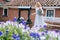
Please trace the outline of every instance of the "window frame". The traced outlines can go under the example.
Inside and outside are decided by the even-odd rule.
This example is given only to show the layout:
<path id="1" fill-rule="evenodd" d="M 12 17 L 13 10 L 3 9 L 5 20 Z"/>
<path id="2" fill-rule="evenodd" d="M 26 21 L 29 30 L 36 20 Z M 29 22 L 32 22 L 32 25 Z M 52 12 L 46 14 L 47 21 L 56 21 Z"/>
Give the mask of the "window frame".
<path id="1" fill-rule="evenodd" d="M 5 0 L 5 2 L 10 2 L 10 0 Z"/>
<path id="2" fill-rule="evenodd" d="M 49 10 L 53 10 L 54 11 L 54 15 L 51 17 L 55 17 L 55 9 L 53 8 L 47 8 L 46 11 L 46 17 L 48 17 L 47 14 L 48 9 Z"/>
<path id="3" fill-rule="evenodd" d="M 8 8 L 3 8 L 3 16 L 8 16 Z M 7 9 L 7 15 L 5 15 L 4 10 Z"/>

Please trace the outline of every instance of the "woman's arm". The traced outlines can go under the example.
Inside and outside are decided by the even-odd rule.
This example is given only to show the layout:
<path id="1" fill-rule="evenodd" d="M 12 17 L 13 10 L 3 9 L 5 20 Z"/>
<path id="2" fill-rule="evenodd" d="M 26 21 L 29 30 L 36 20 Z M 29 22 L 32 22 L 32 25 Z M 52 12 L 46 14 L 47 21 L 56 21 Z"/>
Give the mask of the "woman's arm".
<path id="1" fill-rule="evenodd" d="M 42 8 L 42 15 L 44 15 L 44 12 Z"/>
<path id="2" fill-rule="evenodd" d="M 42 11 L 42 15 L 44 15 L 44 12 L 41 6 L 40 8 Z"/>
<path id="3" fill-rule="evenodd" d="M 30 15 L 35 15 L 37 13 L 34 13 Z"/>

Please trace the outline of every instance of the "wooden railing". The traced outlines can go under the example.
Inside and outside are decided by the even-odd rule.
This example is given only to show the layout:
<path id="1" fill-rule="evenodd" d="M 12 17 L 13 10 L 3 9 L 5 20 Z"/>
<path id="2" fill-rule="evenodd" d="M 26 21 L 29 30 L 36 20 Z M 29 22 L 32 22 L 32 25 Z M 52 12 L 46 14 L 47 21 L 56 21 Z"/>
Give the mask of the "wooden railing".
<path id="1" fill-rule="evenodd" d="M 47 22 L 47 29 L 59 29 L 60 31 L 60 18 L 54 17 L 44 17 L 45 22 Z"/>
<path id="2" fill-rule="evenodd" d="M 60 23 L 60 18 L 56 17 L 44 17 L 44 20 L 47 22 L 53 22 Z"/>

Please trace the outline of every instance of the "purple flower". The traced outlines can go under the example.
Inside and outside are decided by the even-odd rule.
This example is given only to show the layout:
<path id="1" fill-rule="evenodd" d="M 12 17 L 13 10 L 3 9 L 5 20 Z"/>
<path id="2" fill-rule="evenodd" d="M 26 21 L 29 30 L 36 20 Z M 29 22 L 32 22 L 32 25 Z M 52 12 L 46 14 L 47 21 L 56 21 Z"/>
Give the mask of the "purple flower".
<path id="1" fill-rule="evenodd" d="M 0 36 L 3 34 L 0 30 Z"/>
<path id="2" fill-rule="evenodd" d="M 26 25 L 26 22 L 24 21 L 20 22 L 24 25 Z"/>
<path id="3" fill-rule="evenodd" d="M 48 26 L 46 25 L 42 26 L 45 28 Z"/>
<path id="4" fill-rule="evenodd" d="M 41 36 L 37 33 L 36 35 L 38 39 L 40 37 Z"/>
<path id="5" fill-rule="evenodd" d="M 38 27 L 37 24 L 36 27 Z"/>
<path id="6" fill-rule="evenodd" d="M 20 39 L 20 36 L 15 34 L 14 34 L 11 36 L 15 39 Z"/>
<path id="7" fill-rule="evenodd" d="M 42 35 L 45 35 L 43 31 Z"/>
<path id="8" fill-rule="evenodd" d="M 26 22 L 24 21 L 21 22 L 23 23 L 21 24 L 26 25 Z"/>
<path id="9" fill-rule="evenodd" d="M 6 30 L 6 34 L 7 36 L 9 31 L 7 30 Z"/>
<path id="10" fill-rule="evenodd" d="M 20 40 L 20 38 L 16 38 L 15 40 Z"/>
<path id="11" fill-rule="evenodd" d="M 24 29 L 27 29 L 27 26 L 25 26 Z"/>
<path id="12" fill-rule="evenodd" d="M 8 33 L 8 30 L 6 30 L 6 33 Z"/>
<path id="13" fill-rule="evenodd" d="M 60 30 L 55 30 L 56 33 L 60 32 L 58 31 Z"/>
<path id="14" fill-rule="evenodd" d="M 46 33 L 49 31 L 47 30 L 43 31 Z"/>
<path id="15" fill-rule="evenodd" d="M 0 23 L 1 25 L 1 21 Z"/>
<path id="16" fill-rule="evenodd" d="M 13 20 L 14 22 L 18 20 L 17 19 L 15 16 Z"/>
<path id="17" fill-rule="evenodd" d="M 23 25 L 27 25 L 26 24 L 25 20 L 21 19 L 19 23 L 19 24 L 22 23 Z"/>
<path id="18" fill-rule="evenodd" d="M 16 35 L 16 34 L 13 34 L 12 36 L 15 40 L 17 36 Z"/>
<path id="19" fill-rule="evenodd" d="M 31 36 L 35 38 L 37 37 L 38 38 L 41 36 L 37 33 L 30 33 L 30 37 Z"/>

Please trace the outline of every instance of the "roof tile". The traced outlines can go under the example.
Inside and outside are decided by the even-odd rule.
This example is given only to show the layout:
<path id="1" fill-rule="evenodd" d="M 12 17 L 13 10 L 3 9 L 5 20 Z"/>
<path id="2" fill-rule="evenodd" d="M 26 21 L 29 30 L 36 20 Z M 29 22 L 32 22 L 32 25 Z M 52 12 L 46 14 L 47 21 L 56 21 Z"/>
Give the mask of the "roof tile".
<path id="1" fill-rule="evenodd" d="M 36 3 L 38 1 L 44 6 L 44 5 L 48 6 L 47 5 L 51 6 L 52 5 L 60 5 L 60 0 L 10 0 L 12 1 L 4 3 L 4 5 L 9 6 L 34 6 Z"/>

